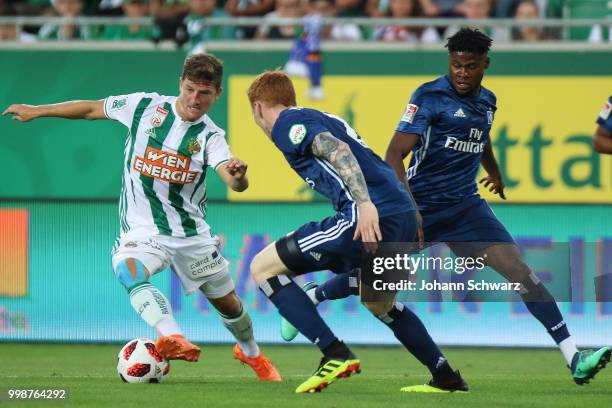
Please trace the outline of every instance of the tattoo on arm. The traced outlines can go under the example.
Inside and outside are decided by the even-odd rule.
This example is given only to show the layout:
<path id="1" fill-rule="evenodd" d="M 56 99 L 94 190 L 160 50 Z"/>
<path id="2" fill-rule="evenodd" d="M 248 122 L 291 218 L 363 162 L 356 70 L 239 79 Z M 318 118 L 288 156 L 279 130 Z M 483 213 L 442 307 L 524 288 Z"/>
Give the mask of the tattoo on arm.
<path id="1" fill-rule="evenodd" d="M 365 179 L 358 163 L 349 146 L 336 138 L 330 132 L 322 132 L 315 137 L 311 146 L 312 153 L 316 156 L 327 160 L 337 171 L 358 204 L 369 201 L 371 202 Z"/>

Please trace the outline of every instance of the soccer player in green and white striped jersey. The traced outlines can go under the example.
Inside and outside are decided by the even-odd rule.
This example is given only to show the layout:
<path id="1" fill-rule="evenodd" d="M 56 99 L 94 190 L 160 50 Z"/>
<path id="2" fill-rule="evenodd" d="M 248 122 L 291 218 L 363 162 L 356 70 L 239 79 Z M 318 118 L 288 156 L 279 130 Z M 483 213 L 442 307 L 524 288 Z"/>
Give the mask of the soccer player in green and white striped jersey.
<path id="1" fill-rule="evenodd" d="M 234 356 L 252 367 L 261 380 L 280 381 L 281 377 L 273 365 L 260 351 L 254 339 L 251 319 L 235 293 L 227 262 L 218 250 L 218 240 L 212 235 L 206 220 L 206 168 L 212 166 L 229 188 L 242 192 L 248 187 L 247 164 L 231 155 L 224 133 L 206 114 L 221 94 L 223 67 L 219 60 L 208 54 L 194 54 L 186 59 L 180 81 L 180 95 L 176 97 L 143 92 L 110 97 L 97 101 L 73 101 L 50 105 L 11 105 L 2 115 L 12 114 L 14 120 L 25 122 L 42 117 L 59 117 L 73 119 L 109 119 L 121 122 L 129 131 L 125 146 L 124 172 L 120 202 L 121 232 L 113 251 L 113 268 L 118 279 L 128 291 L 132 306 L 143 319 L 160 333 L 156 346 L 165 358 L 198 361 L 200 349 L 187 340 L 173 317 L 170 302 L 149 280 L 150 276 L 170 266 L 178 276 L 187 294 L 201 290 L 218 311 L 224 324 L 239 342 L 234 348 Z"/>

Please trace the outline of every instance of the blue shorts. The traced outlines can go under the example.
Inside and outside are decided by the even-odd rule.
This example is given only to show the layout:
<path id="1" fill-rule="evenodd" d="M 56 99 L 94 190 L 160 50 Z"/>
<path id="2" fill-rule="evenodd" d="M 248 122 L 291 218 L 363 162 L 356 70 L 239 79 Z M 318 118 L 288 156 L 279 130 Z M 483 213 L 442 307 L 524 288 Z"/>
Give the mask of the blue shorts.
<path id="1" fill-rule="evenodd" d="M 421 211 L 425 241 L 429 243 L 475 243 L 471 246 L 475 249 L 483 249 L 496 243 L 514 243 L 513 239 L 503 225 L 497 218 L 487 203 L 479 196 L 474 196 L 454 205 Z"/>
<path id="2" fill-rule="evenodd" d="M 305 224 L 292 233 L 277 241 L 275 245 L 280 258 L 286 267 L 296 275 L 323 270 L 330 270 L 335 273 L 343 273 L 351 270 L 360 265 L 364 249 L 361 240 L 354 241 L 353 237 L 357 226 L 357 218 L 356 209 L 349 210 L 317 222 L 312 222 Z M 415 210 L 378 218 L 382 237 L 382 242 L 414 242 L 416 234 Z"/>

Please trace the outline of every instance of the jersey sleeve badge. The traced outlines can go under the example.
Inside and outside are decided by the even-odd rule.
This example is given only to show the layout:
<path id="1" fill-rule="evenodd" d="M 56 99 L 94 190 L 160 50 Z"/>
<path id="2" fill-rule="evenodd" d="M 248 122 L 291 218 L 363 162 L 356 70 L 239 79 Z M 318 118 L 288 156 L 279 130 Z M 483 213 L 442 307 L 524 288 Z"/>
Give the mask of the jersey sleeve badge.
<path id="1" fill-rule="evenodd" d="M 410 124 L 412 124 L 415 116 L 419 108 L 417 105 L 413 104 L 408 104 L 403 115 L 401 119 L 401 121 L 406 122 Z"/>
<path id="2" fill-rule="evenodd" d="M 306 127 L 302 124 L 295 124 L 290 128 L 289 133 L 289 138 L 292 144 L 296 145 L 302 142 L 306 135 L 307 131 L 306 132 Z"/>
<path id="3" fill-rule="evenodd" d="M 609 118 L 612 111 L 612 103 L 609 102 L 611 101 L 607 101 L 602 108 L 602 109 L 599 114 L 599 117 L 604 120 L 606 120 Z"/>
<path id="4" fill-rule="evenodd" d="M 112 107 L 111 105 L 110 110 L 117 110 L 123 108 L 127 103 L 127 96 L 126 98 L 118 99 L 113 100 Z"/>
<path id="5" fill-rule="evenodd" d="M 494 117 L 494 112 L 491 110 L 487 110 L 487 121 L 489 125 L 492 125 Z"/>

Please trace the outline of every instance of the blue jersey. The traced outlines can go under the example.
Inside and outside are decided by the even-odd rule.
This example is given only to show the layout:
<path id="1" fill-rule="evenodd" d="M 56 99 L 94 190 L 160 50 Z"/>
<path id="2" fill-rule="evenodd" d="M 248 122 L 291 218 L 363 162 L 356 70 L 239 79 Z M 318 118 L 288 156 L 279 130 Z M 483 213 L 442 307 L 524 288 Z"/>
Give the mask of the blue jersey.
<path id="1" fill-rule="evenodd" d="M 420 209 L 427 209 L 459 203 L 469 197 L 478 195 L 476 180 L 482 154 L 486 145 L 489 141 L 489 135 L 496 109 L 496 96 L 482 86 L 478 96 L 461 96 L 454 89 L 448 76 L 443 76 L 434 81 L 423 84 L 414 92 L 396 130 L 403 133 L 411 133 L 421 135 L 413 150 L 413 155 L 407 170 L 407 175 L 412 193 Z"/>
<path id="2" fill-rule="evenodd" d="M 283 153 L 287 161 L 300 177 L 306 181 L 312 188 L 331 200 L 336 212 L 355 211 L 354 200 L 345 184 L 332 165 L 324 159 L 314 156 L 310 148 L 315 136 L 323 132 L 328 132 L 341 141 L 348 144 L 360 167 L 365 179 L 370 197 L 381 217 L 407 212 L 414 208 L 407 193 L 391 167 L 372 151 L 353 129 L 343 120 L 336 116 L 311 109 L 295 107 L 282 111 L 272 130 L 272 140 Z"/>
<path id="3" fill-rule="evenodd" d="M 596 122 L 604 128 L 611 132 L 612 132 L 612 96 L 610 96 L 608 100 L 604 105 L 597 118 Z"/>

